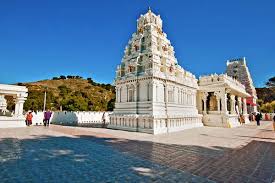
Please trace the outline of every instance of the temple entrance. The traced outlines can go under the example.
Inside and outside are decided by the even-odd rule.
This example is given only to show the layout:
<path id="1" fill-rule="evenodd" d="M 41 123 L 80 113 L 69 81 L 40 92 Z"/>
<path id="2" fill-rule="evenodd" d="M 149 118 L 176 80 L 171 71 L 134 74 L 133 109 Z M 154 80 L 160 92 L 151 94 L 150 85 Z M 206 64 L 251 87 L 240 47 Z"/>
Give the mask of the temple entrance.
<path id="1" fill-rule="evenodd" d="M 214 96 L 214 92 L 209 92 L 207 97 L 206 104 L 207 109 L 206 107 L 207 112 L 210 111 L 218 111 L 218 101 L 215 95 Z"/>

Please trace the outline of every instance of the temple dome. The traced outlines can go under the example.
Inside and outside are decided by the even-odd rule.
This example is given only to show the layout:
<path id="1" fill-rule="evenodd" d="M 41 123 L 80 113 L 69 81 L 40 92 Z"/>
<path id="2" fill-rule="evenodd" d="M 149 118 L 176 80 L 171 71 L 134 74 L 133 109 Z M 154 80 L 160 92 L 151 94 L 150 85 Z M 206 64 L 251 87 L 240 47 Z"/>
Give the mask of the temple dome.
<path id="1" fill-rule="evenodd" d="M 160 17 L 160 15 L 157 15 L 151 11 L 150 7 L 148 11 L 145 15 L 141 15 L 139 19 L 137 20 L 138 24 L 137 22 L 137 27 L 140 28 L 145 27 L 147 25 L 153 25 L 158 27 L 162 29 L 162 21 Z"/>

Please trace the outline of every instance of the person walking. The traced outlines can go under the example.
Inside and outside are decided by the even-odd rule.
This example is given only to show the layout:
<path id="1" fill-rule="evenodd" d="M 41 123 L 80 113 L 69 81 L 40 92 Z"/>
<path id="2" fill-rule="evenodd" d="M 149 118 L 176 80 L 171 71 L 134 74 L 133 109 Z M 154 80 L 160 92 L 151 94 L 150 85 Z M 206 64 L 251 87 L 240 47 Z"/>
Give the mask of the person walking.
<path id="1" fill-rule="evenodd" d="M 275 133 L 275 114 L 273 117 L 273 129 Z"/>
<path id="2" fill-rule="evenodd" d="M 44 118 L 43 122 L 44 120 L 44 124 L 45 128 L 47 125 L 48 127 L 50 123 L 50 119 L 52 114 L 52 113 L 48 108 L 48 110 L 44 112 Z"/>
<path id="3" fill-rule="evenodd" d="M 259 113 L 258 112 L 256 116 L 255 119 L 256 117 L 257 126 L 260 126 L 261 114 Z"/>
<path id="4" fill-rule="evenodd" d="M 32 124 L 32 117 L 33 119 L 32 111 L 30 111 L 27 113 L 26 120 L 26 125 L 29 126 Z"/>

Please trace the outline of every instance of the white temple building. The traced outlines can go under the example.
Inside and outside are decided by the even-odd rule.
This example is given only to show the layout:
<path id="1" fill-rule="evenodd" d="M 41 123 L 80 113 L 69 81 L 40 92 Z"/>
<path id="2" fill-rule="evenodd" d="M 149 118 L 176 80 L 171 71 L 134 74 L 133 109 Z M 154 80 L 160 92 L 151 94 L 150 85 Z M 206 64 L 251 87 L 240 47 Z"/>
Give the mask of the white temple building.
<path id="1" fill-rule="evenodd" d="M 193 74 L 185 70 L 179 65 L 175 56 L 175 52 L 173 47 L 162 29 L 162 21 L 159 15 L 157 17 L 150 9 L 145 15 L 141 15 L 137 22 L 137 30 L 129 41 L 125 49 L 121 64 L 117 68 L 115 81 L 116 89 L 116 100 L 114 112 L 110 117 L 110 123 L 107 128 L 118 129 L 156 134 L 172 132 L 190 128 L 203 126 L 202 121 L 202 115 L 199 115 L 196 106 L 196 98 L 198 87 L 197 80 Z"/>
<path id="2" fill-rule="evenodd" d="M 247 111 L 247 105 L 246 98 L 251 96 L 245 91 L 245 86 L 236 80 L 224 74 L 219 75 L 215 74 L 216 75 L 204 76 L 199 78 L 199 90 L 198 94 L 197 103 L 198 109 L 200 114 L 203 114 L 203 122 L 205 126 L 222 127 L 230 128 L 233 127 L 240 126 L 240 117 L 243 117 L 244 123 L 249 123 Z"/>
<path id="3" fill-rule="evenodd" d="M 24 86 L 20 86 L 10 85 L 0 84 L 0 128 L 19 127 L 25 127 L 25 118 L 23 114 L 23 107 L 24 103 L 27 98 L 28 94 L 28 89 Z M 5 97 L 6 96 L 12 96 L 14 99 L 15 105 L 15 109 L 13 113 L 9 113 L 7 109 L 7 103 Z"/>

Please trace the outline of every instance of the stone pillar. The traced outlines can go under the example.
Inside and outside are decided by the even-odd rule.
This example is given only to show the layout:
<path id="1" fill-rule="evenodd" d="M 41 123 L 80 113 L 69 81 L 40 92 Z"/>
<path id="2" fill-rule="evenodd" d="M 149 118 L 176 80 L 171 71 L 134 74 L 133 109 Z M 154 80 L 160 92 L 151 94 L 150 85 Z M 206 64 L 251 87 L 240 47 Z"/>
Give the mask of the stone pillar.
<path id="1" fill-rule="evenodd" d="M 241 100 L 242 98 L 238 96 L 237 101 L 238 99 L 238 105 L 237 103 L 238 106 L 239 114 L 242 114 L 242 101 Z"/>
<path id="2" fill-rule="evenodd" d="M 202 94 L 203 106 L 204 104 L 203 114 L 206 114 L 207 112 L 207 105 L 206 101 L 207 103 L 208 92 L 203 92 Z"/>
<path id="3" fill-rule="evenodd" d="M 176 97 L 175 92 L 175 87 L 173 87 L 172 99 L 173 101 L 171 102 L 175 103 L 176 99 L 175 101 L 175 95 Z"/>
<path id="4" fill-rule="evenodd" d="M 19 116 L 23 116 L 23 106 L 26 99 L 27 98 L 25 98 L 21 96 L 20 96 L 16 98 L 15 101 L 15 110 L 14 115 L 18 117 Z"/>
<path id="5" fill-rule="evenodd" d="M 230 95 L 231 103 L 231 111 L 230 109 L 231 113 L 232 114 L 236 114 L 235 107 L 235 95 L 230 94 L 232 95 Z"/>
<path id="6" fill-rule="evenodd" d="M 184 104 L 188 104 L 187 99 L 187 91 L 185 89 L 184 94 L 184 98 L 183 102 Z"/>
<path id="7" fill-rule="evenodd" d="M 119 102 L 122 102 L 122 91 L 123 93 L 122 87 L 120 87 L 119 92 Z"/>
<path id="8" fill-rule="evenodd" d="M 193 90 L 192 95 L 192 106 L 193 106 L 197 105 L 195 103 L 196 96 L 195 98 L 196 94 Z"/>
<path id="9" fill-rule="evenodd" d="M 247 114 L 247 107 L 246 98 L 243 98 L 243 114 Z"/>
<path id="10" fill-rule="evenodd" d="M 136 85 L 134 89 L 135 89 L 135 100 L 137 103 L 140 99 L 139 94 L 139 83 L 136 83 Z"/>
<path id="11" fill-rule="evenodd" d="M 126 87 L 126 98 L 127 96 L 126 101 L 127 102 L 129 101 L 129 97 L 128 94 L 129 96 L 128 90 L 129 86 L 127 84 Z"/>
<path id="12" fill-rule="evenodd" d="M 221 96 L 220 91 L 215 91 L 217 92 L 214 92 L 215 97 L 216 95 L 217 105 L 217 111 L 221 112 L 219 111 L 221 111 L 220 106 L 220 98 L 221 98 L 220 94 Z"/>
<path id="13" fill-rule="evenodd" d="M 193 92 L 190 93 L 190 97 L 191 99 L 190 104 L 193 106 L 194 99 L 193 94 Z"/>
<path id="14" fill-rule="evenodd" d="M 164 87 L 164 102 L 167 103 L 168 101 L 168 87 L 166 84 Z"/>
<path id="15" fill-rule="evenodd" d="M 116 86 L 116 102 L 120 101 L 119 100 L 118 98 L 119 94 L 119 90 Z"/>
<path id="16" fill-rule="evenodd" d="M 227 103 L 227 93 L 226 93 L 222 95 L 221 100 L 222 110 L 224 114 L 228 114 Z"/>
<path id="17" fill-rule="evenodd" d="M 178 86 L 177 90 L 178 88 L 178 95 L 177 100 L 178 98 L 178 104 L 180 104 L 180 90 Z"/>
<path id="18" fill-rule="evenodd" d="M 151 83 L 151 90 L 150 88 L 151 95 L 150 96 L 152 101 L 155 102 L 156 102 L 156 95 L 155 97 L 156 93 L 155 95 L 156 90 L 155 92 L 156 88 L 156 86 L 155 88 L 156 84 L 153 80 Z"/>
<path id="19" fill-rule="evenodd" d="M 147 88 L 147 101 L 150 101 L 150 83 L 148 83 L 146 84 Z"/>

